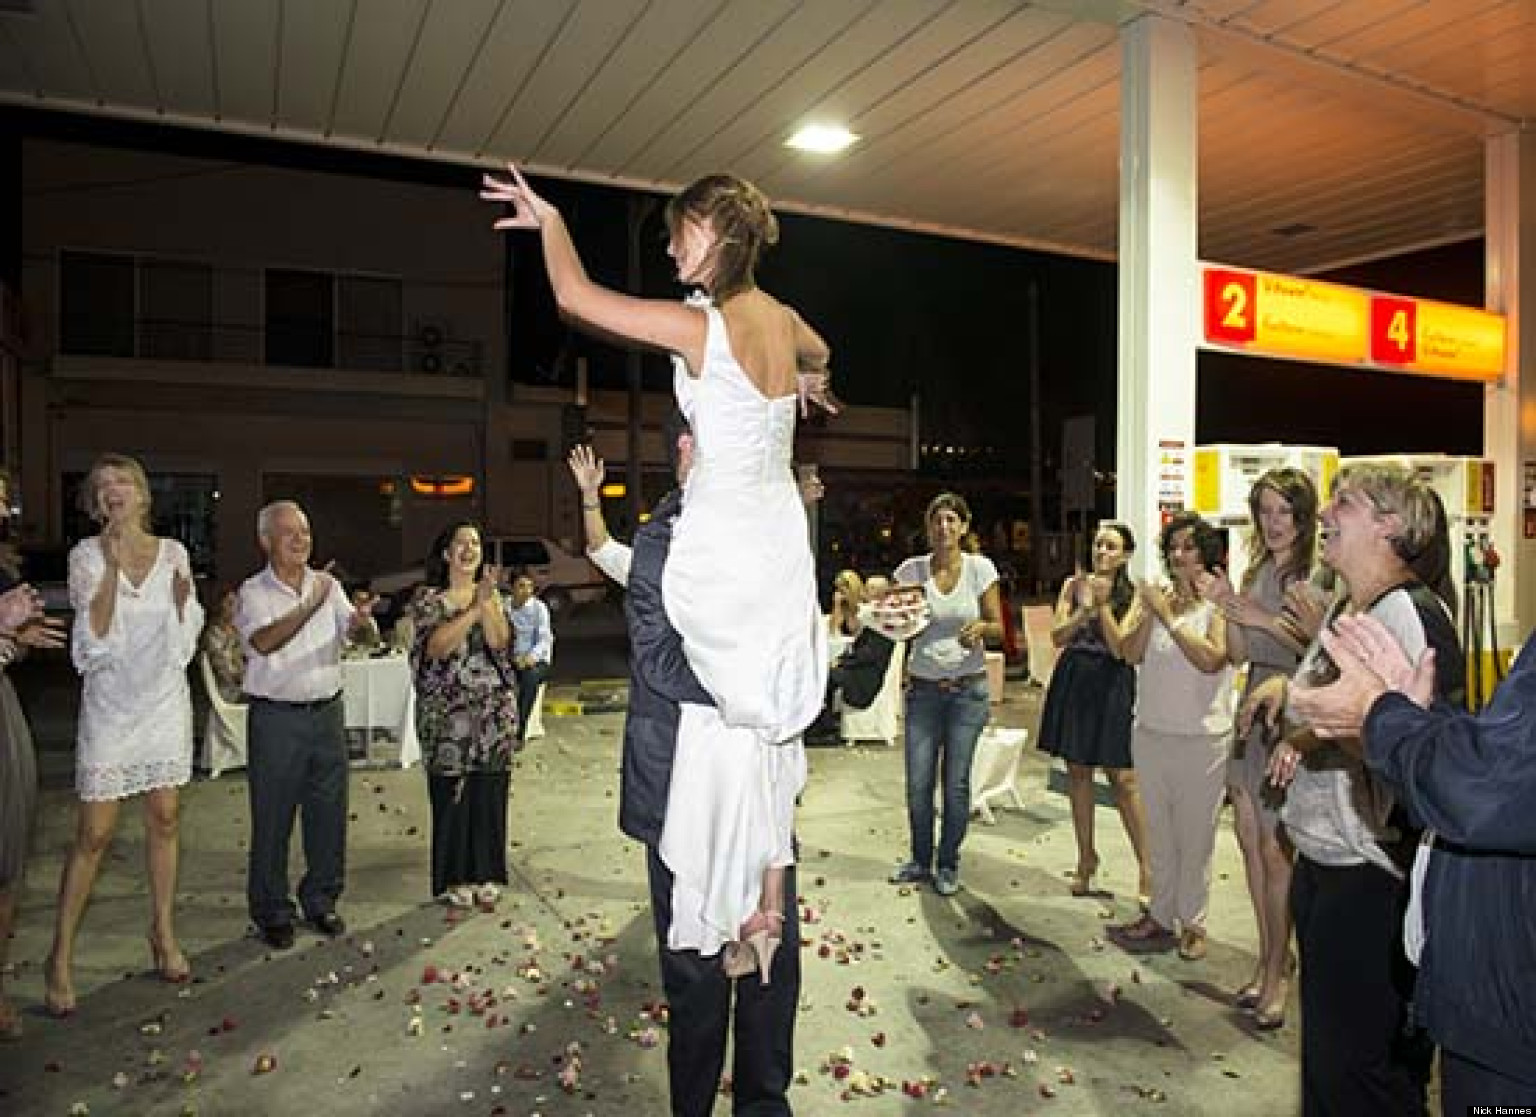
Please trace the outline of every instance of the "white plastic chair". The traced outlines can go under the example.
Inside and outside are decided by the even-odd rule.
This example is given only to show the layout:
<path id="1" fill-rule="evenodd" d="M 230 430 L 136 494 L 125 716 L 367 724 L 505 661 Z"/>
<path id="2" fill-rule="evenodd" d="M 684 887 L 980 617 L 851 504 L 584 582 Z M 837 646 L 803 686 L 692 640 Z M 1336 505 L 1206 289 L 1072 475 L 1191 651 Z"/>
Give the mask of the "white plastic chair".
<path id="1" fill-rule="evenodd" d="M 905 642 L 896 642 L 881 689 L 869 707 L 863 710 L 844 708 L 841 715 L 840 734 L 845 743 L 851 744 L 856 741 L 880 741 L 889 746 L 894 744 L 900 732 L 900 721 L 902 714 L 902 679 L 904 664 Z"/>
<path id="2" fill-rule="evenodd" d="M 1024 729 L 988 726 L 979 738 L 973 760 L 971 778 L 971 811 L 979 814 L 986 824 L 996 824 L 990 802 L 999 797 L 1011 798 L 1013 805 L 1021 811 L 1025 806 L 1016 785 L 1023 747 L 1030 734 Z"/>
<path id="3" fill-rule="evenodd" d="M 546 734 L 542 718 L 542 713 L 547 683 L 541 683 L 536 695 L 535 700 L 529 716 L 524 739 L 530 740 L 543 738 Z"/>
<path id="4" fill-rule="evenodd" d="M 201 678 L 210 704 L 204 732 L 199 765 L 207 770 L 210 778 L 217 778 L 225 769 L 246 767 L 247 758 L 247 730 L 248 708 L 245 703 L 227 701 L 222 695 L 206 652 L 197 656 Z"/>
<path id="5" fill-rule="evenodd" d="M 994 705 L 1001 703 L 1004 699 L 1005 687 L 1006 658 L 1002 651 L 985 651 L 984 656 L 984 667 L 988 685 L 990 703 Z"/>
<path id="6" fill-rule="evenodd" d="M 1043 686 L 1048 686 L 1059 652 L 1051 638 L 1051 631 L 1054 625 L 1054 607 L 1049 605 L 1022 606 L 1022 619 L 1028 651 L 1028 662 L 1030 677 Z"/>

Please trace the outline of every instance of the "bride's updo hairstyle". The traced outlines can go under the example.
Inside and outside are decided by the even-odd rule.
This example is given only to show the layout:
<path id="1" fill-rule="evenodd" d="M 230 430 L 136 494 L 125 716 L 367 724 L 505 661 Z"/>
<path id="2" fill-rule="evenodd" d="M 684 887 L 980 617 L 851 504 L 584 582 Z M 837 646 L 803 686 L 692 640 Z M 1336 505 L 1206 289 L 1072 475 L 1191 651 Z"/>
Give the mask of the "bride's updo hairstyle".
<path id="1" fill-rule="evenodd" d="M 666 206 L 665 219 L 669 232 L 675 237 L 683 221 L 690 218 L 706 222 L 716 235 L 710 294 L 718 304 L 755 286 L 755 272 L 760 252 L 778 241 L 778 223 L 764 194 L 750 182 L 729 174 L 710 174 L 696 181 L 670 200 Z"/>

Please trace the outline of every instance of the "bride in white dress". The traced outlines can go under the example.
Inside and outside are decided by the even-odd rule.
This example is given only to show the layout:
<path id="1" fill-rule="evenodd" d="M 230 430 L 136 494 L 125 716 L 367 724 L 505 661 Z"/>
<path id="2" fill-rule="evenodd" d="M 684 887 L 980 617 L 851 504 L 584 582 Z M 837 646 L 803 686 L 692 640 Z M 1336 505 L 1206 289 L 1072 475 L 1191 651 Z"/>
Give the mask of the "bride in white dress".
<path id="1" fill-rule="evenodd" d="M 482 197 L 515 207 L 496 228 L 540 230 L 547 270 L 560 309 L 588 329 L 674 353 L 676 395 L 695 437 L 695 457 L 664 573 L 664 603 L 694 671 L 716 705 L 683 707 L 660 853 L 675 878 L 669 948 L 713 955 L 730 943 L 748 944 L 727 954 L 726 967 L 736 975 L 758 968 L 766 978 L 785 908 L 782 869 L 793 862 L 792 814 L 807 771 L 800 735 L 820 711 L 828 660 L 804 508 L 790 465 L 797 404 L 807 398 L 831 409 L 826 387 L 827 345 L 795 312 L 756 287 L 753 275 L 758 252 L 777 238 L 777 225 L 761 192 L 741 179 L 715 174 L 692 184 L 668 204 L 669 248 L 681 281 L 709 293 L 684 303 L 636 298 L 602 288 L 588 278 L 557 209 L 532 191 L 515 167 L 508 181 L 487 176 Z"/>

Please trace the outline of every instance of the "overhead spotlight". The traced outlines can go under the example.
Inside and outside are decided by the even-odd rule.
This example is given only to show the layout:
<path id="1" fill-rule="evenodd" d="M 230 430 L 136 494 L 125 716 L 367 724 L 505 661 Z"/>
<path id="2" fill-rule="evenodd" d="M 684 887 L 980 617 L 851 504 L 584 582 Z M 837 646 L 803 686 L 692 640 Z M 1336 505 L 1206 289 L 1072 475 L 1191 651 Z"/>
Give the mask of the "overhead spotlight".
<path id="1" fill-rule="evenodd" d="M 859 137 L 840 125 L 818 124 L 807 124 L 798 129 L 786 142 L 786 146 L 799 150 L 819 154 L 838 154 L 857 141 Z"/>

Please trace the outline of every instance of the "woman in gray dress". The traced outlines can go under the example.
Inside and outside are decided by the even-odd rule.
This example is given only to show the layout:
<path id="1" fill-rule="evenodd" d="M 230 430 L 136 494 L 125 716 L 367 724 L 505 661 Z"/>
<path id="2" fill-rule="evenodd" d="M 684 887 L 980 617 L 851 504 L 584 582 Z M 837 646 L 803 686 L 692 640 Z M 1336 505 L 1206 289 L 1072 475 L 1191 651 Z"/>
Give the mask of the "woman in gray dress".
<path id="1" fill-rule="evenodd" d="M 38 615 L 39 603 L 27 609 L 21 622 L 0 624 L 0 1040 L 15 1039 L 22 1033 L 19 1017 L 4 996 L 3 981 L 7 952 L 33 820 L 37 787 L 37 776 L 31 734 L 14 689 L 4 671 L 28 647 L 62 647 L 64 640 L 62 625 Z M 9 598 L 18 588 L 24 597 L 32 592 L 20 583 L 19 559 L 9 541 L 11 478 L 0 469 L 0 592 Z"/>
<path id="2" fill-rule="evenodd" d="M 1292 676 L 1309 639 L 1285 606 L 1291 589 L 1306 585 L 1314 564 L 1318 532 L 1318 493 L 1308 474 L 1292 467 L 1266 471 L 1251 487 L 1249 505 L 1253 527 L 1249 542 L 1249 563 L 1239 594 L 1222 575 L 1207 579 L 1204 592 L 1222 607 L 1228 621 L 1228 652 L 1233 664 L 1249 664 L 1243 700 L 1268 678 Z M 1236 993 L 1236 1004 L 1253 1014 L 1259 1028 L 1278 1027 L 1286 999 L 1292 922 L 1289 901 L 1293 853 L 1278 826 L 1278 810 L 1284 794 L 1267 780 L 1267 766 L 1277 736 L 1263 719 L 1255 719 L 1246 733 L 1237 730 L 1227 781 L 1247 883 L 1258 926 L 1258 957 L 1252 978 Z"/>

